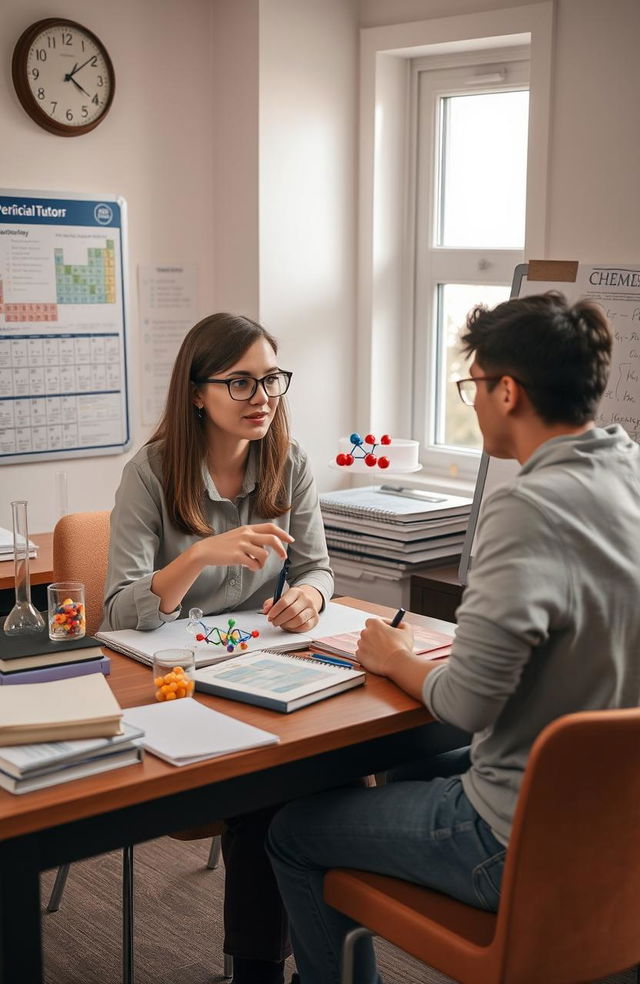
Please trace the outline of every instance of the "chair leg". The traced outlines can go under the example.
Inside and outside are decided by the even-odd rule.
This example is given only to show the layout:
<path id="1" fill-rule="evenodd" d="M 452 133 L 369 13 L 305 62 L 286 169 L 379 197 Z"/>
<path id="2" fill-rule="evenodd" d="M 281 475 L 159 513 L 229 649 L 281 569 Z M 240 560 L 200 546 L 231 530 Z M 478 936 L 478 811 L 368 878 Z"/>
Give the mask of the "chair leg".
<path id="1" fill-rule="evenodd" d="M 357 941 L 361 938 L 367 936 L 374 936 L 374 933 L 362 926 L 358 926 L 348 932 L 343 940 L 341 971 L 341 984 L 353 984 L 354 980 L 354 952 Z"/>
<path id="2" fill-rule="evenodd" d="M 212 870 L 216 869 L 219 864 L 221 853 L 221 839 L 220 834 L 212 838 L 211 846 L 209 856 L 207 863 L 207 869 Z"/>
<path id="3" fill-rule="evenodd" d="M 134 984 L 134 954 L 133 950 L 134 932 L 134 924 L 133 845 L 129 845 L 123 848 L 123 874 L 122 889 L 123 893 L 122 904 L 123 921 L 122 946 L 122 972 L 123 984 Z"/>
<path id="4" fill-rule="evenodd" d="M 71 864 L 67 863 L 59 867 L 46 911 L 50 912 L 54 912 L 58 911 Z"/>
<path id="5" fill-rule="evenodd" d="M 231 955 L 224 953 L 223 956 L 224 960 L 223 973 L 223 977 L 226 979 L 231 979 L 233 976 L 233 958 Z"/>

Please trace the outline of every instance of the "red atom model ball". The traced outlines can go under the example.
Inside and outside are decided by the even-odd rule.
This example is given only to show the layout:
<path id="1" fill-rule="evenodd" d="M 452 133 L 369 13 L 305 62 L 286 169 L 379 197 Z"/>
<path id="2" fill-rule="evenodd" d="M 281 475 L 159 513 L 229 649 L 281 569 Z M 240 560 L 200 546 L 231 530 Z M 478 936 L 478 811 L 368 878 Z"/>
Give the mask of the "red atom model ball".
<path id="1" fill-rule="evenodd" d="M 378 466 L 383 469 L 384 469 L 388 468 L 390 464 L 390 460 L 385 456 L 381 456 L 378 460 Z"/>
<path id="2" fill-rule="evenodd" d="M 346 460 L 345 463 L 347 466 L 351 466 L 354 462 L 354 457 L 350 454 L 346 454 L 345 457 Z"/>
<path id="3" fill-rule="evenodd" d="M 338 466 L 343 466 L 347 464 L 347 455 L 343 453 L 339 453 L 336 457 L 336 462 Z"/>
<path id="4" fill-rule="evenodd" d="M 374 435 L 372 434 L 367 434 L 365 438 L 365 443 L 372 444 L 372 445 L 376 443 L 376 439 Z"/>
<path id="5" fill-rule="evenodd" d="M 260 633 L 259 630 L 254 630 L 251 632 L 251 636 L 254 638 L 255 638 L 259 637 Z"/>
<path id="6" fill-rule="evenodd" d="M 365 456 L 364 460 L 366 465 L 370 467 L 374 467 L 377 461 L 377 457 L 373 454 L 370 453 Z"/>
<path id="7" fill-rule="evenodd" d="M 391 436 L 387 434 L 383 434 L 381 438 L 381 444 L 383 445 L 387 445 L 391 444 Z"/>
<path id="8" fill-rule="evenodd" d="M 204 634 L 200 633 L 197 633 L 195 637 L 196 639 L 196 641 L 203 641 L 205 638 Z"/>

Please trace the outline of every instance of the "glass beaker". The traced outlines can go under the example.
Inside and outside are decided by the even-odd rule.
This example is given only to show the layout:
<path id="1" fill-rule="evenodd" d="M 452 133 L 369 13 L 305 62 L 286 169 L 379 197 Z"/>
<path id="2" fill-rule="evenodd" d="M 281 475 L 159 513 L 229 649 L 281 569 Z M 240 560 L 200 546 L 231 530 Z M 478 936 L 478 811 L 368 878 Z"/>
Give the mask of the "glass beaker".
<path id="1" fill-rule="evenodd" d="M 31 601 L 29 565 L 29 547 L 27 513 L 27 502 L 23 500 L 11 501 L 12 512 L 15 572 L 15 603 L 4 624 L 4 630 L 7 635 L 34 634 L 45 629 L 45 622 L 41 614 L 36 610 Z"/>
<path id="2" fill-rule="evenodd" d="M 47 586 L 48 603 L 49 637 L 52 641 L 67 641 L 84 637 L 86 629 L 85 596 L 83 583 L 70 581 L 53 583 Z"/>
<path id="3" fill-rule="evenodd" d="M 192 697 L 195 687 L 193 676 L 195 669 L 195 658 L 193 650 L 184 648 L 175 648 L 153 652 L 153 684 L 156 701 L 168 701 L 185 697 Z"/>

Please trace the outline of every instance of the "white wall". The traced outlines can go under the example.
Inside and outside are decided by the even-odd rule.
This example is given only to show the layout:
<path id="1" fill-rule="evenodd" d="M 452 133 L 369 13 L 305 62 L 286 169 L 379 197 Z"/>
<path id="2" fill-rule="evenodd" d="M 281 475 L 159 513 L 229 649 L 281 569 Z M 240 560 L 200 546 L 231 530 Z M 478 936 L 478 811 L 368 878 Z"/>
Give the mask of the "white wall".
<path id="1" fill-rule="evenodd" d="M 640 196 L 637 192 L 637 163 L 640 158 L 640 131 L 637 107 L 637 52 L 640 41 L 640 2 L 629 0 L 556 0 L 556 40 L 552 88 L 546 255 L 550 258 L 575 258 L 599 261 L 639 261 Z M 360 27 L 371 27 L 524 5 L 529 0 L 360 0 Z"/>
<path id="2" fill-rule="evenodd" d="M 336 487 L 341 476 L 327 467 L 334 457 L 338 437 L 356 428 L 354 379 L 356 299 L 356 200 L 358 17 L 357 3 L 345 0 L 261 0 L 260 39 L 260 319 L 281 339 L 282 365 L 295 371 L 290 397 L 294 434 L 309 452 L 320 488 Z"/>
<path id="3" fill-rule="evenodd" d="M 13 46 L 26 26 L 52 13 L 51 6 L 38 0 L 4 0 L 0 10 L 0 54 L 3 66 L 0 87 L 0 185 L 5 188 L 59 190 L 121 194 L 129 201 L 130 313 L 132 428 L 135 448 L 141 445 L 151 430 L 142 428 L 139 397 L 141 381 L 139 353 L 136 275 L 137 263 L 184 261 L 200 265 L 200 312 L 210 311 L 214 300 L 212 217 L 213 213 L 211 71 L 211 13 L 209 0 L 112 0 L 107 4 L 92 0 L 59 0 L 54 12 L 89 27 L 103 40 L 112 57 L 116 74 L 116 95 L 109 115 L 97 129 L 81 137 L 63 138 L 47 133 L 28 118 L 15 96 L 10 71 Z M 53 474 L 60 469 L 67 473 L 70 511 L 110 508 L 126 456 L 117 455 L 5 466 L 0 469 L 0 525 L 11 527 L 10 499 L 25 498 L 29 503 L 29 527 L 34 532 L 52 529 L 57 518 Z"/>

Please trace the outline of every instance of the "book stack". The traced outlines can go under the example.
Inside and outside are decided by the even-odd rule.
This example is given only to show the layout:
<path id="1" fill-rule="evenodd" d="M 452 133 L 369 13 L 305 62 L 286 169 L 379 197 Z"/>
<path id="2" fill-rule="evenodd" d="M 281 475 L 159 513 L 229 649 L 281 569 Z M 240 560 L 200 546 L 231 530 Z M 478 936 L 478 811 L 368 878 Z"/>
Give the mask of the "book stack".
<path id="1" fill-rule="evenodd" d="M 139 728 L 123 726 L 121 708 L 102 674 L 98 673 L 75 678 L 22 685 L 0 690 L 0 787 L 14 793 L 21 793 L 142 761 L 142 752 L 136 743 L 144 734 Z"/>
<path id="2" fill-rule="evenodd" d="M 66 639 L 63 643 L 50 641 L 45 629 L 41 634 L 9 636 L 3 634 L 3 619 L 0 623 L 0 686 L 44 682 L 97 673 L 110 674 L 110 658 L 102 653 L 99 642 L 91 636 L 80 639 Z"/>
<path id="3" fill-rule="evenodd" d="M 382 484 L 321 494 L 320 501 L 329 552 L 332 557 L 360 568 L 363 563 L 372 568 L 400 573 L 412 572 L 437 562 L 442 564 L 457 559 L 461 553 L 472 503 L 470 498 Z"/>

